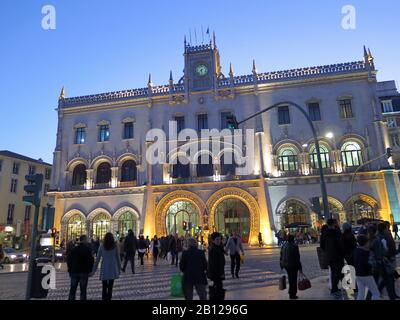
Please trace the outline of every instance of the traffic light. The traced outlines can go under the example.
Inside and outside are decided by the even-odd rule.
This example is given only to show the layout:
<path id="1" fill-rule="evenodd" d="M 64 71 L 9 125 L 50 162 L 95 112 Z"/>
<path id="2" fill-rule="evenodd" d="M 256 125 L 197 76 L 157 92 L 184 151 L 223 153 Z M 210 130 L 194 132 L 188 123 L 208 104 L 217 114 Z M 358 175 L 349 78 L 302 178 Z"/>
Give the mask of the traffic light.
<path id="1" fill-rule="evenodd" d="M 386 148 L 386 155 L 388 158 L 392 157 L 392 148 Z"/>
<path id="2" fill-rule="evenodd" d="M 24 186 L 24 191 L 28 194 L 24 196 L 23 197 L 23 202 L 29 204 L 39 207 L 40 205 L 42 192 L 43 176 L 42 174 L 35 174 L 33 175 L 26 175 L 25 178 L 27 180 L 28 184 Z"/>
<path id="3" fill-rule="evenodd" d="M 238 129 L 238 122 L 235 116 L 233 115 L 229 115 L 226 117 L 228 128 L 229 129 Z"/>

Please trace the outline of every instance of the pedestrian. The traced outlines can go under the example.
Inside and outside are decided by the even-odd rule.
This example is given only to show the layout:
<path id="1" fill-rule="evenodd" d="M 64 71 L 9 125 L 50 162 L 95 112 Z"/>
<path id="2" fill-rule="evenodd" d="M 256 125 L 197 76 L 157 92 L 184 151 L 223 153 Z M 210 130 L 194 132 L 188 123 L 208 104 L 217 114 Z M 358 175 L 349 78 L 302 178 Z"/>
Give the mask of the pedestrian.
<path id="1" fill-rule="evenodd" d="M 368 237 L 368 226 L 367 221 L 368 220 L 364 219 L 361 221 L 362 225 L 359 230 L 358 233 L 358 234 L 367 235 Z"/>
<path id="2" fill-rule="evenodd" d="M 297 292 L 297 283 L 298 271 L 302 272 L 302 267 L 301 263 L 299 250 L 298 246 L 295 242 L 295 238 L 293 235 L 289 235 L 288 240 L 282 247 L 280 253 L 280 265 L 281 269 L 285 269 L 287 271 L 289 284 L 289 291 L 288 289 L 290 299 L 298 299 Z"/>
<path id="3" fill-rule="evenodd" d="M 100 246 L 100 239 L 97 237 L 94 243 L 94 250 L 96 257 Z"/>
<path id="4" fill-rule="evenodd" d="M 211 234 L 211 240 L 209 244 L 208 258 L 208 262 L 207 275 L 209 279 L 213 281 L 213 285 L 210 289 L 209 300 L 223 300 L 224 298 L 223 280 L 225 279 L 225 264 L 224 247 L 222 244 L 222 238 L 221 233 L 215 232 Z"/>
<path id="5" fill-rule="evenodd" d="M 68 256 L 71 252 L 72 250 L 75 246 L 75 244 L 73 240 L 71 240 L 67 243 L 66 250 L 66 254 L 67 258 Z"/>
<path id="6" fill-rule="evenodd" d="M 258 237 L 259 247 L 262 247 L 263 245 L 262 238 L 262 234 L 263 233 L 259 232 Z"/>
<path id="7" fill-rule="evenodd" d="M 156 265 L 158 256 L 159 255 L 159 251 L 161 246 L 160 242 L 157 237 L 157 235 L 155 235 L 151 242 L 150 246 L 152 253 L 153 258 L 153 262 L 154 266 Z"/>
<path id="8" fill-rule="evenodd" d="M 342 228 L 343 232 L 341 236 L 341 245 L 343 249 L 344 258 L 347 264 L 350 265 L 354 266 L 354 251 L 357 246 L 357 241 L 353 233 L 352 228 L 350 224 L 346 222 L 346 223 L 343 224 Z"/>
<path id="9" fill-rule="evenodd" d="M 0 266 L 3 270 L 4 268 L 3 262 L 4 256 L 4 251 L 1 243 L 0 246 Z"/>
<path id="10" fill-rule="evenodd" d="M 144 263 L 143 259 L 146 252 L 146 242 L 143 235 L 140 235 L 138 242 L 138 260 L 139 258 L 142 266 L 144 265 Z"/>
<path id="11" fill-rule="evenodd" d="M 121 268 L 121 264 L 118 247 L 115 241 L 112 233 L 108 232 L 105 236 L 102 244 L 99 249 L 93 269 L 93 271 L 90 275 L 92 276 L 96 271 L 101 259 L 102 261 L 100 275 L 100 279 L 102 282 L 102 300 L 111 300 L 114 280 L 119 278 Z"/>
<path id="12" fill-rule="evenodd" d="M 341 292 L 338 287 L 338 284 L 342 277 L 342 269 L 344 265 L 344 255 L 341 243 L 341 231 L 337 227 L 335 219 L 328 219 L 327 224 L 328 226 L 325 233 L 321 237 L 321 242 L 320 246 L 326 256 L 331 273 L 331 293 L 335 298 L 339 299 L 342 297 Z"/>
<path id="13" fill-rule="evenodd" d="M 128 261 L 130 262 L 131 266 L 132 274 L 135 274 L 135 256 L 137 248 L 137 241 L 136 237 L 131 229 L 128 230 L 128 234 L 126 237 L 124 241 L 124 248 L 125 258 L 124 263 L 122 268 L 122 272 L 125 272 Z"/>
<path id="14" fill-rule="evenodd" d="M 146 241 L 145 239 L 146 243 L 146 256 L 148 260 L 149 258 L 149 253 L 151 241 L 150 242 L 149 236 L 146 236 Z"/>
<path id="15" fill-rule="evenodd" d="M 69 300 L 75 300 L 78 283 L 80 286 L 80 300 L 87 300 L 87 291 L 88 279 L 89 275 L 92 271 L 94 263 L 94 260 L 91 248 L 89 247 L 88 240 L 86 235 L 81 235 L 79 240 L 79 244 L 72 249 L 70 253 L 67 257 L 67 262 L 68 272 L 70 276 L 71 282 L 69 297 Z"/>
<path id="16" fill-rule="evenodd" d="M 124 239 L 126 238 L 122 237 L 119 240 L 119 244 L 118 242 L 119 247 L 120 257 L 121 261 L 123 261 L 125 255 L 124 250 Z"/>
<path id="17" fill-rule="evenodd" d="M 188 238 L 188 244 L 189 248 L 182 253 L 182 257 L 179 265 L 181 272 L 183 272 L 182 286 L 185 299 L 188 300 L 193 300 L 193 289 L 195 288 L 197 293 L 202 301 L 207 299 L 206 287 L 207 283 L 206 272 L 207 274 L 207 263 L 204 251 L 197 248 L 197 241 L 193 238 Z"/>
<path id="18" fill-rule="evenodd" d="M 180 237 L 176 239 L 177 245 L 177 249 L 176 264 L 176 268 L 178 265 L 178 260 L 180 261 L 182 254 L 183 250 L 184 240 L 183 236 Z"/>
<path id="19" fill-rule="evenodd" d="M 365 300 L 365 289 L 367 288 L 372 294 L 372 300 L 380 300 L 380 293 L 377 285 L 375 280 L 373 276 L 372 267 L 369 262 L 370 252 L 369 248 L 368 237 L 363 234 L 357 236 L 358 247 L 355 248 L 354 253 L 354 265 L 356 273 L 356 280 L 358 291 L 357 300 Z"/>
<path id="20" fill-rule="evenodd" d="M 398 234 L 398 225 L 395 223 L 393 223 L 392 232 L 393 230 L 394 236 L 395 241 L 397 238 L 400 239 L 400 236 Z"/>
<path id="21" fill-rule="evenodd" d="M 177 234 L 175 234 L 175 236 L 170 235 L 169 244 L 169 251 L 171 255 L 171 265 L 175 264 L 175 258 L 177 261 Z M 176 265 L 177 267 L 177 262 Z"/>
<path id="22" fill-rule="evenodd" d="M 233 279 L 236 275 L 236 278 L 239 278 L 240 265 L 241 263 L 240 254 L 241 252 L 244 256 L 244 252 L 241 239 L 238 236 L 236 232 L 234 232 L 232 236 L 229 239 L 225 247 L 225 251 L 229 251 L 231 262 L 231 274 Z"/>

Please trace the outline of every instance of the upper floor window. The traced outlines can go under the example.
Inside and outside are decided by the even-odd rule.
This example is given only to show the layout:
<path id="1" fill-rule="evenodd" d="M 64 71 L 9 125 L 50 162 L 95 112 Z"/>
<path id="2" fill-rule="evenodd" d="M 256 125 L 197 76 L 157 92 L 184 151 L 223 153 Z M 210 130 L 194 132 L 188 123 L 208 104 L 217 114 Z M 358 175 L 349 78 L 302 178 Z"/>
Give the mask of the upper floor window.
<path id="1" fill-rule="evenodd" d="M 50 189 L 50 184 L 44 184 L 44 196 L 47 196 L 47 194 Z"/>
<path id="2" fill-rule="evenodd" d="M 235 175 L 236 169 L 236 165 L 233 152 L 232 152 L 226 151 L 228 152 L 224 152 L 220 160 L 220 170 L 221 175 Z"/>
<path id="3" fill-rule="evenodd" d="M 110 132 L 109 127 L 109 125 L 100 125 L 99 128 L 99 140 L 97 141 L 102 142 L 109 141 Z"/>
<path id="4" fill-rule="evenodd" d="M 8 207 L 7 220 L 7 224 L 13 224 L 14 213 L 15 205 L 16 204 L 9 204 Z"/>
<path id="5" fill-rule="evenodd" d="M 28 173 L 30 175 L 34 175 L 36 172 L 36 167 L 34 166 L 29 166 Z"/>
<path id="6" fill-rule="evenodd" d="M 298 170 L 298 157 L 297 155 L 298 153 L 296 149 L 292 147 L 288 147 L 281 149 L 279 153 L 278 154 L 279 166 L 279 170 L 282 171 L 294 171 Z"/>
<path id="7" fill-rule="evenodd" d="M 196 166 L 196 172 L 198 177 L 204 177 L 213 176 L 214 174 L 214 172 L 212 160 L 211 156 L 206 157 L 202 156 L 199 156 L 198 160 L 198 164 Z"/>
<path id="8" fill-rule="evenodd" d="M 184 128 L 185 130 L 185 120 L 184 116 L 175 116 L 174 120 L 176 121 L 177 131 L 178 135 L 179 133 L 179 132 L 183 130 Z"/>
<path id="9" fill-rule="evenodd" d="M 45 178 L 46 180 L 50 180 L 51 176 L 51 169 L 47 168 L 45 170 Z"/>
<path id="10" fill-rule="evenodd" d="M 132 160 L 128 160 L 124 162 L 121 169 L 121 182 L 135 181 L 137 177 L 137 173 L 136 162 Z"/>
<path id="11" fill-rule="evenodd" d="M 322 168 L 327 168 L 330 166 L 329 157 L 329 153 L 328 149 L 324 145 L 320 145 L 320 149 L 319 147 L 321 158 Z M 317 154 L 317 150 L 314 144 L 310 149 L 310 163 L 312 168 L 314 169 L 318 169 L 319 167 Z"/>
<path id="12" fill-rule="evenodd" d="M 199 114 L 197 117 L 198 127 L 197 125 L 199 133 L 202 129 L 208 129 L 208 115 L 206 114 Z"/>
<path id="13" fill-rule="evenodd" d="M 172 176 L 172 178 L 176 179 L 177 178 L 189 178 L 190 176 L 190 164 L 189 162 L 185 164 L 181 163 L 179 159 L 179 157 L 176 161 L 176 164 L 173 165 Z"/>
<path id="14" fill-rule="evenodd" d="M 391 100 L 384 100 L 386 101 L 382 101 L 382 109 L 383 113 L 389 112 L 393 112 L 393 105 Z"/>
<path id="15" fill-rule="evenodd" d="M 13 174 L 19 174 L 19 169 L 20 165 L 19 163 L 15 163 L 14 161 L 13 166 Z"/>
<path id="16" fill-rule="evenodd" d="M 134 136 L 134 127 L 133 122 L 125 122 L 124 124 L 124 128 L 123 139 L 132 139 Z"/>
<path id="17" fill-rule="evenodd" d="M 343 164 L 347 167 L 353 167 L 362 165 L 361 149 L 360 145 L 354 141 L 350 141 L 343 144 L 341 151 Z"/>
<path id="18" fill-rule="evenodd" d="M 72 178 L 72 185 L 75 186 L 81 186 L 85 184 L 86 182 L 87 177 L 86 166 L 83 164 L 79 164 L 74 168 Z"/>
<path id="19" fill-rule="evenodd" d="M 341 118 L 345 119 L 354 117 L 352 107 L 352 103 L 351 99 L 341 99 L 343 100 L 339 100 L 340 112 Z"/>
<path id="20" fill-rule="evenodd" d="M 75 144 L 84 144 L 85 142 L 85 138 L 86 132 L 84 127 L 80 127 L 75 129 Z"/>
<path id="21" fill-rule="evenodd" d="M 400 146 L 400 141 L 398 133 L 395 133 L 390 135 L 391 141 L 391 145 L 394 146 Z"/>
<path id="22" fill-rule="evenodd" d="M 290 120 L 289 107 L 287 106 L 280 106 L 282 107 L 278 107 L 278 124 L 281 125 L 286 124 L 290 124 Z"/>
<path id="23" fill-rule="evenodd" d="M 309 116 L 312 122 L 313 121 L 320 121 L 321 119 L 320 108 L 319 103 L 310 103 L 308 104 L 309 112 Z"/>
<path id="24" fill-rule="evenodd" d="M 96 182 L 98 184 L 102 184 L 109 183 L 111 180 L 111 166 L 109 163 L 105 162 L 104 162 L 100 164 L 97 169 Z"/>
<path id="25" fill-rule="evenodd" d="M 10 192 L 15 193 L 16 193 L 18 180 L 16 179 L 11 179 L 11 181 Z"/>
<path id="26" fill-rule="evenodd" d="M 228 123 L 227 117 L 232 115 L 232 112 L 221 112 L 221 130 L 229 128 Z"/>
<path id="27" fill-rule="evenodd" d="M 25 212 L 24 219 L 25 221 L 29 221 L 30 220 L 31 210 L 31 206 L 29 205 L 27 206 L 25 206 Z"/>
<path id="28" fill-rule="evenodd" d="M 391 118 L 387 118 L 387 122 L 388 128 L 396 128 L 397 126 L 395 118 L 389 117 Z"/>

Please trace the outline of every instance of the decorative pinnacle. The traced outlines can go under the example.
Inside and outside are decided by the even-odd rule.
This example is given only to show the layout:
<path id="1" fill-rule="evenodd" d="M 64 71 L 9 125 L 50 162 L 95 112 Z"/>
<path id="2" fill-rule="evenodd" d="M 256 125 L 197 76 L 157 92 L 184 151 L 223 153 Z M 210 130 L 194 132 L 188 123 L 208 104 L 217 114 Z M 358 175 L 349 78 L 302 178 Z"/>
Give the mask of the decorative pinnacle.
<path id="1" fill-rule="evenodd" d="M 374 59 L 371 52 L 369 48 L 368 49 L 368 60 L 370 61 Z"/>
<path id="2" fill-rule="evenodd" d="M 255 64 L 255 59 L 253 59 L 253 66 L 252 71 L 253 73 L 257 73 L 256 62 Z"/>
<path id="3" fill-rule="evenodd" d="M 234 74 L 233 73 L 232 63 L 230 63 L 230 67 L 229 74 L 230 77 L 233 77 Z"/>
<path id="4" fill-rule="evenodd" d="M 170 84 L 173 84 L 173 81 L 172 70 L 170 70 L 170 74 L 169 81 Z"/>
<path id="5" fill-rule="evenodd" d="M 148 84 L 148 86 L 152 86 L 153 85 L 151 75 L 151 73 L 149 73 Z"/>
<path id="6" fill-rule="evenodd" d="M 215 31 L 213 31 L 213 41 L 214 49 L 217 49 L 216 40 Z"/>
<path id="7" fill-rule="evenodd" d="M 64 86 L 63 86 L 60 93 L 59 100 L 66 98 L 65 97 L 65 93 Z"/>

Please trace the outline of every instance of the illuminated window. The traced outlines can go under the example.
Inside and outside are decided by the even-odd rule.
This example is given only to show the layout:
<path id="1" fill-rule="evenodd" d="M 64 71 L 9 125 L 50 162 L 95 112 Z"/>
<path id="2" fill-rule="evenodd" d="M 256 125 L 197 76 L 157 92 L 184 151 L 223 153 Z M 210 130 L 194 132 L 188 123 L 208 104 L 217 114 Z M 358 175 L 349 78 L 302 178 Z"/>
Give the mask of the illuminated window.
<path id="1" fill-rule="evenodd" d="M 76 128 L 75 135 L 75 144 L 84 144 L 85 142 L 85 128 Z"/>
<path id="2" fill-rule="evenodd" d="M 327 168 L 330 166 L 329 157 L 329 152 L 327 148 L 325 146 L 321 145 L 320 146 L 320 151 L 322 166 L 322 168 Z M 314 169 L 319 169 L 316 149 L 314 144 L 310 149 L 310 161 L 311 167 Z"/>
<path id="3" fill-rule="evenodd" d="M 353 167 L 360 166 L 362 163 L 361 148 L 359 144 L 355 142 L 347 142 L 342 146 L 341 150 L 342 160 L 345 166 L 348 167 Z"/>
<path id="4" fill-rule="evenodd" d="M 109 138 L 110 134 L 109 125 L 100 125 L 99 130 L 99 142 L 102 142 L 109 141 Z"/>
<path id="5" fill-rule="evenodd" d="M 345 119 L 354 117 L 352 107 L 352 101 L 349 99 L 344 99 L 339 101 L 340 110 L 341 118 Z"/>
<path id="6" fill-rule="evenodd" d="M 278 155 L 279 165 L 279 170 L 282 171 L 294 171 L 298 170 L 298 160 L 297 151 L 295 148 L 291 147 L 288 147 L 281 149 Z"/>

